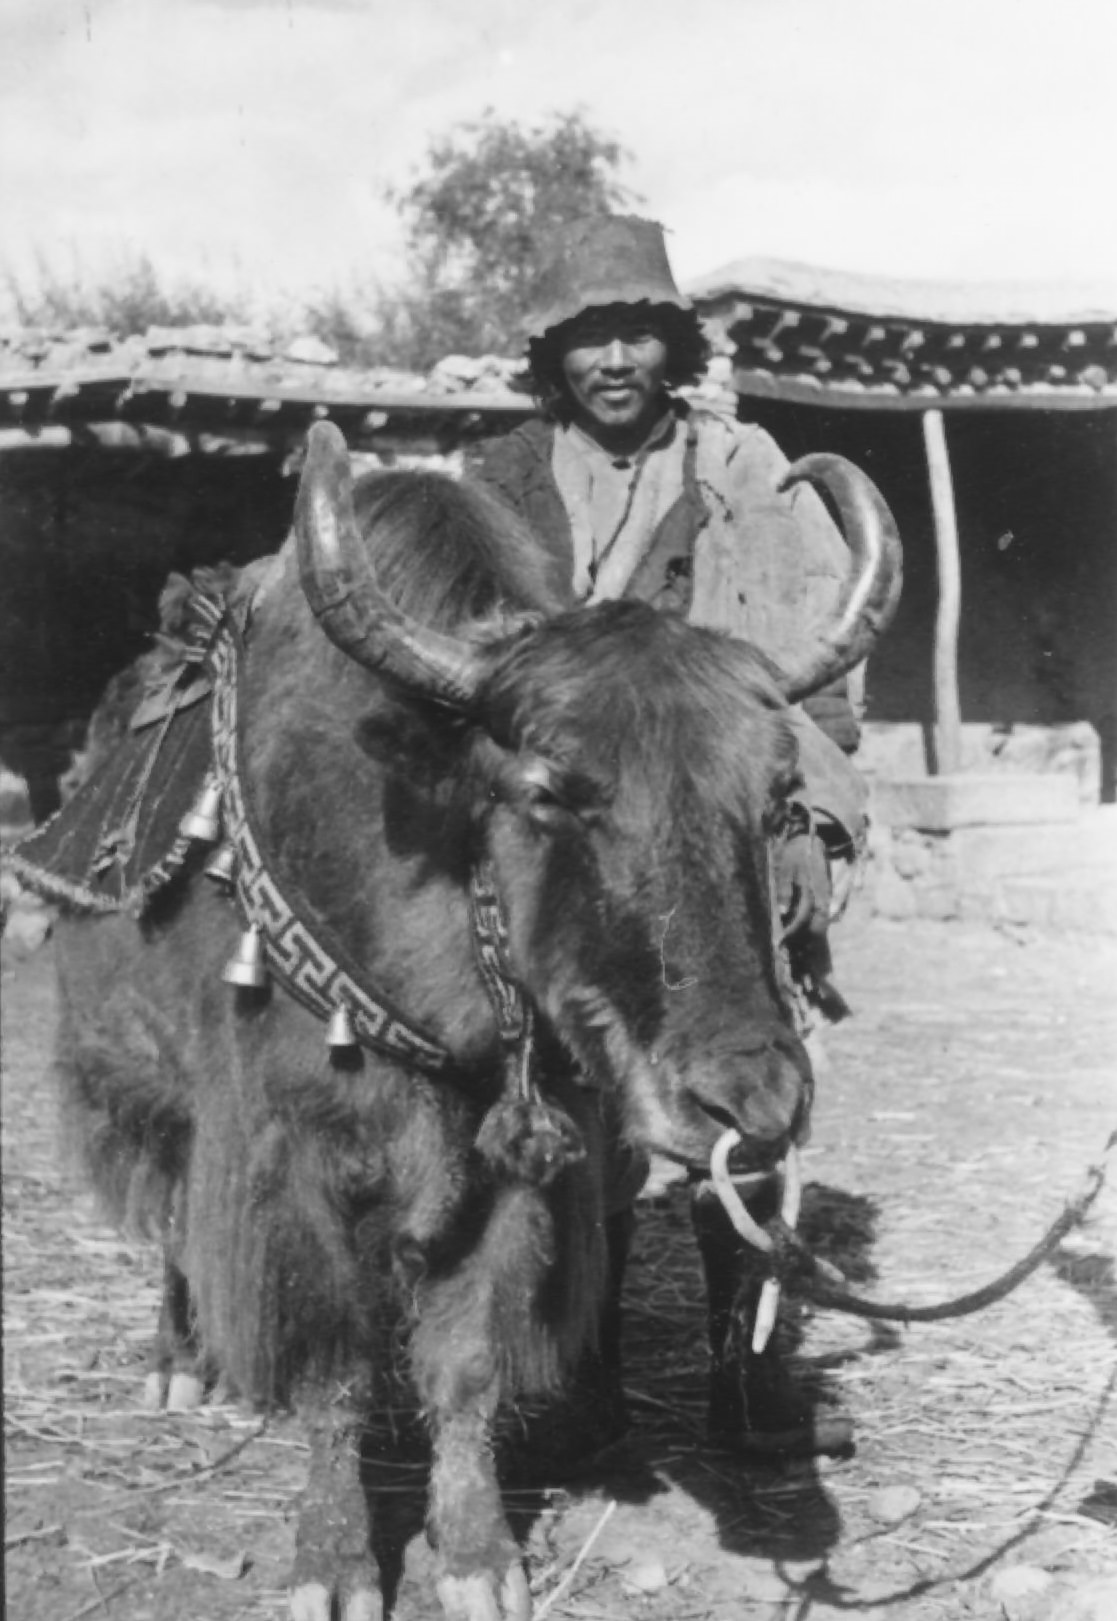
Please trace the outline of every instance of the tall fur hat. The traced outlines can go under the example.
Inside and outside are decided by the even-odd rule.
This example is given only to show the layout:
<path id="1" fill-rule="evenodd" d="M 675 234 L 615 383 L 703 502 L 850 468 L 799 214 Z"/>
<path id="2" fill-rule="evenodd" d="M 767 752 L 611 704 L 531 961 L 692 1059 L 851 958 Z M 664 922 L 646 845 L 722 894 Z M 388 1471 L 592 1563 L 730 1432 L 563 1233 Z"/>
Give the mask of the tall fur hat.
<path id="1" fill-rule="evenodd" d="M 596 216 L 577 221 L 563 231 L 556 253 L 542 280 L 536 305 L 525 320 L 525 337 L 535 341 L 554 328 L 592 308 L 643 303 L 671 306 L 682 312 L 692 313 L 693 305 L 678 291 L 667 256 L 663 228 L 659 223 L 630 215 Z"/>

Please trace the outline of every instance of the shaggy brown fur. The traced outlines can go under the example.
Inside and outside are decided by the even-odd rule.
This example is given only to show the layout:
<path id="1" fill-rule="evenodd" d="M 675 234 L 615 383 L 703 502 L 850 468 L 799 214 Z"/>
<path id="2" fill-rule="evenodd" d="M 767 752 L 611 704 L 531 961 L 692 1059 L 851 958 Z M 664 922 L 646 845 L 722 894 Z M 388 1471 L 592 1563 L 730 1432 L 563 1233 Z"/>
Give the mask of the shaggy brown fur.
<path id="1" fill-rule="evenodd" d="M 239 935 L 235 908 L 201 882 L 159 905 L 140 927 L 117 917 L 63 925 L 59 948 L 65 1014 L 58 1069 L 95 1180 L 117 1216 L 161 1231 L 176 1277 L 188 1280 L 198 1338 L 247 1395 L 303 1401 L 313 1430 L 312 1468 L 295 1576 L 300 1613 L 326 1621 L 331 1597 L 364 1617 L 377 1576 L 355 1522 L 355 1451 L 366 1420 L 411 1382 L 433 1436 L 431 1513 L 444 1605 L 466 1616 L 525 1614 L 523 1582 L 492 1474 L 491 1427 L 512 1400 L 554 1389 L 594 1337 L 607 1281 L 608 1122 L 621 1118 L 629 1141 L 701 1166 L 724 1127 L 734 1123 L 764 1157 L 778 1154 L 798 1128 L 810 1077 L 776 984 L 763 829 L 794 777 L 794 748 L 776 689 L 749 650 L 631 603 L 565 614 L 490 644 L 490 674 L 471 720 L 368 672 L 328 643 L 310 613 L 288 551 L 252 607 L 242 683 L 244 770 L 278 877 L 332 928 L 377 988 L 446 1046 L 455 1060 L 450 1075 L 431 1081 L 367 1050 L 352 1068 L 330 1062 L 320 1025 L 282 991 L 232 993 L 219 974 Z M 480 494 L 427 475 L 387 475 L 359 485 L 355 504 L 382 585 L 417 619 L 459 634 L 526 608 L 551 615 L 541 558 L 529 535 Z M 531 1181 L 501 1175 L 483 1149 L 501 1106 L 502 1072 L 494 1020 L 474 962 L 467 896 L 471 863 L 483 855 L 494 865 L 507 914 L 513 969 L 542 1020 L 540 1077 L 548 1106 L 576 1147 L 558 1176 Z"/>

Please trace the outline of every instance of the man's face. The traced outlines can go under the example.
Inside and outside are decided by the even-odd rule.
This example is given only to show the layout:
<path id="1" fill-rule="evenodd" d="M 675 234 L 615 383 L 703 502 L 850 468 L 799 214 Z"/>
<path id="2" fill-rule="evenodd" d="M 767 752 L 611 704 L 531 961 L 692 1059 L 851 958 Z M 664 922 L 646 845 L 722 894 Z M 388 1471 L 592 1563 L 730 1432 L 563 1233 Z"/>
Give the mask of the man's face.
<path id="1" fill-rule="evenodd" d="M 569 324 L 563 339 L 562 369 L 573 407 L 574 421 L 589 435 L 608 449 L 621 451 L 638 448 L 662 413 L 668 350 L 661 323 L 654 314 L 620 305 L 588 311 Z"/>

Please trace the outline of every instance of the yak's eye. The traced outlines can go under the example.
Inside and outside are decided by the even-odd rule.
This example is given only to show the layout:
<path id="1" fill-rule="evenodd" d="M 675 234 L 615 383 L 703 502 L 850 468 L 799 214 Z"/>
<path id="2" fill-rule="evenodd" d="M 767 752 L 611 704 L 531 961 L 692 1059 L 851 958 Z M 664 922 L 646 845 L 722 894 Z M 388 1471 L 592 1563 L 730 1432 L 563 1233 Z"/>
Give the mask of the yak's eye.
<path id="1" fill-rule="evenodd" d="M 537 757 L 522 764 L 518 773 L 518 784 L 520 800 L 532 821 L 542 825 L 550 825 L 570 808 L 562 792 L 560 775 L 549 761 Z"/>
<path id="2" fill-rule="evenodd" d="M 509 784 L 507 796 L 536 827 L 549 830 L 576 823 L 593 826 L 600 820 L 604 796 L 591 780 L 578 772 L 562 769 L 542 755 L 520 757 Z"/>
<path id="3" fill-rule="evenodd" d="M 528 783 L 524 785 L 523 798 L 525 803 L 532 807 L 561 806 L 563 802 L 561 798 L 552 786 L 536 783 Z"/>

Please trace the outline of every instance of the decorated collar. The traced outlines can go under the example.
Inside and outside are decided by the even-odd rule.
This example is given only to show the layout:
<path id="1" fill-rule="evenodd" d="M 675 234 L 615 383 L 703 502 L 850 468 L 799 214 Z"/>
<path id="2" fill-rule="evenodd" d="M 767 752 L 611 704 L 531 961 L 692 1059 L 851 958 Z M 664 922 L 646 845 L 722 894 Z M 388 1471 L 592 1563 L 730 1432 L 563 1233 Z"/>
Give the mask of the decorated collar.
<path id="1" fill-rule="evenodd" d="M 338 936 L 309 911 L 300 895 L 279 885 L 241 763 L 242 734 L 238 700 L 238 667 L 242 649 L 239 631 L 226 617 L 211 643 L 207 660 L 212 678 L 213 775 L 199 802 L 214 817 L 212 834 L 199 822 L 202 835 L 216 838 L 223 831 L 226 844 L 206 869 L 233 892 L 246 923 L 245 937 L 224 976 L 233 984 L 263 986 L 271 973 L 306 1008 L 328 1023 L 327 1040 L 333 1049 L 364 1045 L 433 1075 L 452 1068 L 452 1054 L 375 990 Z M 506 932 L 499 899 L 488 863 L 480 863 L 472 874 L 470 896 L 472 931 L 478 968 L 495 1016 L 505 1061 L 506 1088 L 531 1093 L 532 1016 L 508 965 Z"/>

